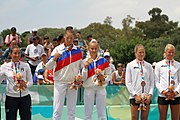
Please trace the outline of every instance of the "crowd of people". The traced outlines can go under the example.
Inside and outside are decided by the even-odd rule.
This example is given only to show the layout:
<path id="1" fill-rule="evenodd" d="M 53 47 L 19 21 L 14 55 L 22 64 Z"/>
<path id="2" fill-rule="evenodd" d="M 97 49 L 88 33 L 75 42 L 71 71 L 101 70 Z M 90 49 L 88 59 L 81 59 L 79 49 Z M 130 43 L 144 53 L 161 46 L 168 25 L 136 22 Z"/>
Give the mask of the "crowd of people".
<path id="1" fill-rule="evenodd" d="M 171 44 L 167 44 L 164 51 L 164 59 L 156 64 L 151 64 L 144 60 L 145 56 L 145 47 L 141 44 L 137 44 L 134 49 L 135 59 L 127 64 L 127 67 L 121 63 L 114 65 L 113 63 L 113 59 L 108 49 L 104 50 L 101 49 L 99 42 L 90 35 L 87 38 L 88 42 L 82 38 L 82 33 L 79 31 L 75 33 L 72 26 L 68 26 L 65 30 L 65 33 L 55 38 L 51 41 L 48 36 L 40 37 L 36 28 L 32 30 L 32 34 L 27 41 L 28 45 L 24 52 L 19 46 L 21 45 L 22 41 L 16 33 L 16 28 L 12 26 L 11 31 L 13 33 L 6 36 L 5 41 L 7 48 L 0 58 L 5 62 L 1 65 L 0 72 L 0 81 L 6 80 L 7 82 L 6 100 L 5 104 L 6 116 L 6 120 L 15 120 L 17 116 L 17 111 L 19 108 L 19 113 L 22 120 L 31 120 L 31 98 L 28 92 L 29 87 L 34 84 L 40 85 L 49 84 L 54 84 L 53 120 L 57 120 L 61 119 L 63 108 L 65 98 L 66 98 L 67 108 L 67 120 L 74 120 L 75 116 L 77 93 L 77 89 L 84 86 L 84 120 L 92 120 L 92 115 L 95 100 L 98 117 L 99 120 L 106 120 L 106 91 L 105 87 L 108 85 L 126 85 L 127 88 L 130 94 L 129 101 L 130 99 L 131 119 L 134 120 L 138 120 L 139 116 L 143 120 L 147 120 L 154 88 L 155 87 L 159 90 L 158 101 L 158 107 L 160 115 L 160 120 L 166 120 L 167 116 L 168 105 L 170 105 L 171 111 L 171 116 L 172 120 L 179 120 L 180 116 L 180 63 L 174 59 L 175 53 L 175 47 Z"/>

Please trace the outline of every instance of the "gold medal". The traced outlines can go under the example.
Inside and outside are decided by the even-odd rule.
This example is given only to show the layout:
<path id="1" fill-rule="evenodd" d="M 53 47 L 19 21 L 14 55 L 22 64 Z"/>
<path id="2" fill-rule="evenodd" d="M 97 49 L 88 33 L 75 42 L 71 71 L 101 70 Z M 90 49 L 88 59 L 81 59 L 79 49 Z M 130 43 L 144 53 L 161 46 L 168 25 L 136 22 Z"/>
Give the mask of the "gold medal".
<path id="1" fill-rule="evenodd" d="M 90 64 L 94 61 L 93 60 L 92 58 L 88 58 L 87 62 Z"/>

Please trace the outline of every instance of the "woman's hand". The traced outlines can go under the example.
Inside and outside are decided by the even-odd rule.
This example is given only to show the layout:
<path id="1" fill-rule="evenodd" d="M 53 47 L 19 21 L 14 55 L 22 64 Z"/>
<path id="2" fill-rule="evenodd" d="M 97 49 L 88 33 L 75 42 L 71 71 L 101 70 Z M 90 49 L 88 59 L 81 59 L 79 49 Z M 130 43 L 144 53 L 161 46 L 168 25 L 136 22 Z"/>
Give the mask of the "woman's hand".
<path id="1" fill-rule="evenodd" d="M 85 60 L 84 66 L 87 70 L 88 65 L 92 63 L 93 61 L 93 59 L 92 58 L 88 58 L 86 62 Z"/>
<path id="2" fill-rule="evenodd" d="M 148 105 L 149 105 L 151 101 L 152 95 L 150 95 L 152 94 L 148 95 L 146 101 L 144 102 Z"/>
<path id="3" fill-rule="evenodd" d="M 140 103 L 141 101 L 141 97 L 142 96 L 136 95 L 134 96 L 135 100 L 136 103 Z"/>
<path id="4" fill-rule="evenodd" d="M 19 84 L 20 84 L 19 88 L 22 90 L 25 90 L 27 87 L 27 81 L 22 80 Z"/>
<path id="5" fill-rule="evenodd" d="M 59 54 L 58 52 L 56 53 L 55 54 L 53 60 L 56 61 L 57 61 L 57 59 L 63 54 Z"/>
<path id="6" fill-rule="evenodd" d="M 84 66 L 87 70 L 89 63 L 88 61 L 85 61 Z"/>

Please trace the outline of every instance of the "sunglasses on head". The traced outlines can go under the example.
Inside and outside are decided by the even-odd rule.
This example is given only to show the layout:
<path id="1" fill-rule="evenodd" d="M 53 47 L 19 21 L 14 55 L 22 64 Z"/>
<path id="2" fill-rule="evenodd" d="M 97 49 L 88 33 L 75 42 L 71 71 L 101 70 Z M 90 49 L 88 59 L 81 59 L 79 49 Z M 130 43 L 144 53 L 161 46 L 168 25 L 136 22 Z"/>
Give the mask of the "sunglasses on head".
<path id="1" fill-rule="evenodd" d="M 122 65 L 119 65 L 116 67 L 121 68 L 122 68 Z"/>

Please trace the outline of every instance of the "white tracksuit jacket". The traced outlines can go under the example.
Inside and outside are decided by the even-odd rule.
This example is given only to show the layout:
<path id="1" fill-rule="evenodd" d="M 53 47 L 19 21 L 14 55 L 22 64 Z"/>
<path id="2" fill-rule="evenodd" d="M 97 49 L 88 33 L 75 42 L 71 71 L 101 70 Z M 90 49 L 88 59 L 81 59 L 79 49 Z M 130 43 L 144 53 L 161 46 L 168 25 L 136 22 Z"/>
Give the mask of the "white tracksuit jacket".
<path id="1" fill-rule="evenodd" d="M 168 66 L 166 62 L 166 59 L 165 59 L 161 61 L 156 64 L 155 69 L 155 76 L 156 86 L 159 91 L 159 96 L 161 97 L 165 97 L 165 96 L 161 94 L 163 90 L 167 90 L 167 89 L 169 85 L 169 71 Z M 179 94 L 176 96 L 174 97 L 179 97 L 180 95 L 180 63 L 176 61 L 174 61 L 174 68 L 171 67 L 173 67 L 172 65 L 172 61 L 169 62 L 171 62 L 170 66 L 171 70 L 172 68 L 174 73 L 175 90 L 173 91 L 177 91 Z"/>
<path id="2" fill-rule="evenodd" d="M 142 76 L 140 75 L 140 71 L 139 66 L 136 59 L 127 64 L 126 71 L 126 75 L 125 80 L 127 88 L 130 93 L 130 99 L 135 97 L 133 96 L 136 94 L 138 95 L 142 93 L 142 88 L 141 84 L 142 80 Z M 154 86 L 154 76 L 153 69 L 150 63 L 149 63 L 145 61 L 144 62 L 143 71 L 144 80 L 146 84 L 144 88 L 144 92 L 147 94 L 151 94 L 151 95 L 153 94 Z"/>
<path id="3" fill-rule="evenodd" d="M 75 76 L 78 75 L 80 70 L 83 66 L 82 55 L 82 51 L 77 46 L 73 45 L 73 47 L 71 51 L 68 51 L 64 45 L 63 43 L 55 48 L 51 54 L 50 60 L 46 63 L 47 70 L 48 69 L 54 69 L 55 67 L 54 74 L 54 81 L 59 81 L 61 83 L 68 83 L 73 81 Z M 63 57 L 59 57 L 57 61 L 55 61 L 53 60 L 54 54 L 57 52 L 63 55 L 61 56 Z"/>
<path id="4" fill-rule="evenodd" d="M 21 91 L 22 92 L 18 91 L 15 91 L 13 88 L 15 84 L 14 76 L 13 73 L 15 69 L 15 63 L 11 61 L 12 62 L 6 63 L 5 63 L 1 66 L 0 75 L 0 83 L 1 81 L 6 79 L 7 80 L 6 95 L 13 97 L 21 97 L 25 96 L 29 94 L 28 89 Z M 28 64 L 24 62 L 20 61 L 18 62 L 16 62 L 16 68 L 18 68 L 18 69 L 22 75 L 23 76 L 22 79 L 27 81 L 27 88 L 30 88 L 28 87 L 32 86 L 33 82 L 30 68 Z"/>

